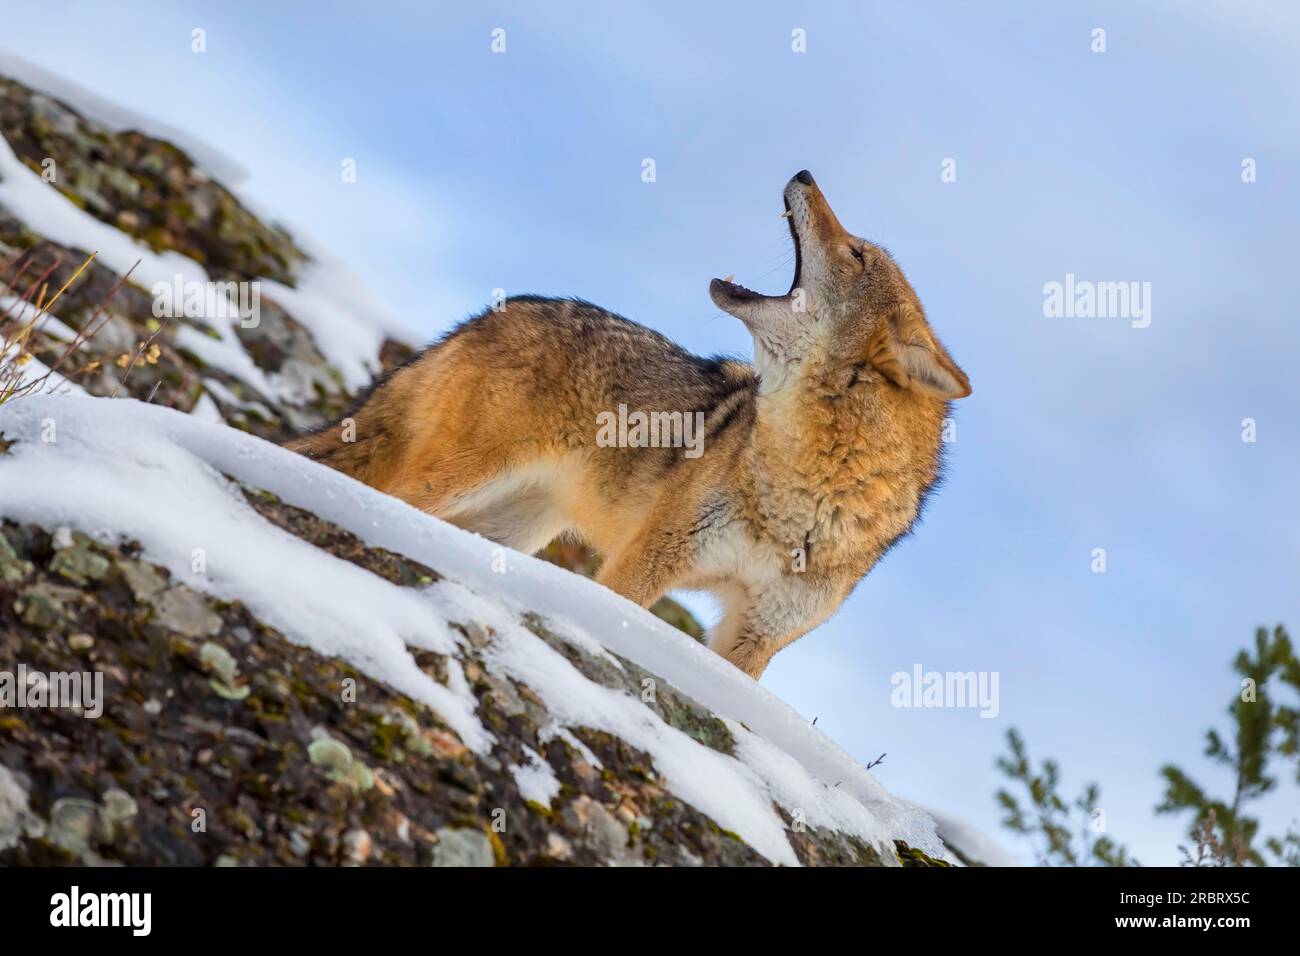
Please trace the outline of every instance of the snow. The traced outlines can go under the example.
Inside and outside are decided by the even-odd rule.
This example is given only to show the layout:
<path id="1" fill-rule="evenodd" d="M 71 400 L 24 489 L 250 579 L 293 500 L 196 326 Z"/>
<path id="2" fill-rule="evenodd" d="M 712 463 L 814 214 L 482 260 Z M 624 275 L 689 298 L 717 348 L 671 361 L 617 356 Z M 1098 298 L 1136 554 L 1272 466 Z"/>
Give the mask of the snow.
<path id="1" fill-rule="evenodd" d="M 311 321 L 305 321 L 321 354 L 340 372 L 349 392 L 364 390 L 380 372 L 379 351 L 386 337 L 410 343 L 412 335 L 407 328 L 394 320 L 344 264 L 317 250 L 311 250 L 313 260 L 299 266 L 295 274 L 296 288 L 291 288 L 273 280 L 261 280 L 262 293 L 295 317 L 308 316 Z"/>
<path id="2" fill-rule="evenodd" d="M 748 765 L 702 745 L 665 722 L 635 697 L 590 681 L 568 659 L 523 627 L 515 613 L 494 599 L 481 597 L 451 581 L 441 581 L 431 589 L 450 620 L 478 620 L 502 639 L 494 643 L 488 653 L 501 670 L 538 693 L 556 719 L 571 726 L 585 726 L 609 732 L 650 753 L 657 770 L 669 780 L 675 793 L 714 819 L 723 828 L 742 834 L 750 845 L 775 862 L 795 866 L 798 862 L 784 834 L 784 824 L 771 810 L 771 796 Z M 606 591 L 601 599 L 623 600 Z M 569 606 L 568 614 L 580 613 L 580 608 Z"/>
<path id="3" fill-rule="evenodd" d="M 225 422 L 218 406 L 210 395 L 203 393 L 196 402 L 189 414 L 201 420 L 219 424 Z"/>
<path id="4" fill-rule="evenodd" d="M 244 167 L 209 144 L 193 137 L 176 128 L 160 122 L 108 100 L 94 92 L 7 51 L 0 50 L 0 74 L 17 80 L 32 89 L 37 90 L 70 106 L 87 119 L 112 131 L 136 130 L 152 137 L 170 142 L 185 151 L 196 164 L 229 187 L 247 179 L 248 173 Z"/>
<path id="5" fill-rule="evenodd" d="M 1003 867 L 1018 867 L 1022 862 L 974 826 L 965 821 L 942 812 L 927 808 L 927 812 L 935 822 L 938 833 L 945 843 L 959 852 L 968 860 L 988 866 Z"/>
<path id="6" fill-rule="evenodd" d="M 274 419 L 271 411 L 264 405 L 258 402 L 243 400 L 232 391 L 221 381 L 213 378 L 205 377 L 202 382 L 206 395 L 226 405 L 245 411 L 251 412 L 268 421 Z"/>
<path id="7" fill-rule="evenodd" d="M 596 769 L 603 769 L 603 764 L 587 746 L 568 729 L 554 725 L 539 733 L 544 743 L 553 737 L 563 740 L 579 754 L 585 762 Z"/>
<path id="8" fill-rule="evenodd" d="M 561 791 L 561 784 L 552 767 L 535 750 L 525 747 L 527 763 L 523 765 L 511 765 L 511 772 L 522 797 L 527 801 L 532 800 L 550 809 L 552 799 Z"/>
<path id="9" fill-rule="evenodd" d="M 128 400 L 34 396 L 0 407 L 0 429 L 18 441 L 0 460 L 0 511 L 7 517 L 73 527 L 106 542 L 135 537 L 148 557 L 190 586 L 225 599 L 240 599 L 268 625 L 323 654 L 337 655 L 436 710 L 472 750 L 485 754 L 494 740 L 474 714 L 474 700 L 454 654 L 462 639 L 451 623 L 477 622 L 495 635 L 484 656 L 494 672 L 523 682 L 544 700 L 558 736 L 579 725 L 607 731 L 648 752 L 668 788 L 776 863 L 798 865 L 784 821 L 773 808 L 774 800 L 797 822 L 853 833 L 892 859 L 894 838 L 950 861 L 926 812 L 889 794 L 863 767 L 778 698 L 684 634 L 593 582 L 517 552 L 506 551 L 502 574 L 499 545 L 441 522 L 352 479 L 249 435 L 164 408 Z M 734 757 L 705 746 L 667 724 L 637 697 L 593 682 L 518 620 L 523 611 L 538 612 L 557 635 L 627 658 L 725 718 L 737 744 Z M 305 543 L 258 516 L 223 474 L 228 474 L 351 531 L 372 546 L 385 547 L 434 568 L 443 578 L 424 589 L 402 588 Z M 511 768 L 525 793 L 548 804 L 554 787 L 542 757 Z M 449 687 L 433 681 L 416 666 L 411 648 L 433 649 L 449 657 Z M 56 423 L 55 441 L 42 441 L 42 420 Z M 205 571 L 194 572 L 195 548 L 202 549 Z"/>
<path id="10" fill-rule="evenodd" d="M 438 711 L 469 747 L 483 747 L 489 738 L 473 715 L 473 697 L 456 698 L 417 668 L 403 640 L 418 634 L 423 645 L 449 655 L 457 644 L 444 622 L 420 596 L 322 552 L 260 518 L 213 466 L 240 472 L 236 461 L 207 462 L 147 426 L 157 410 L 217 437 L 237 433 L 184 414 L 132 401 L 41 397 L 14 402 L 0 409 L 0 428 L 21 443 L 0 467 L 0 501 L 6 514 L 56 526 L 69 525 L 106 541 L 123 534 L 138 537 L 152 559 L 167 567 L 182 583 L 227 600 L 242 599 L 263 621 L 322 653 L 340 655 Z M 43 418 L 54 424 L 54 441 L 44 442 L 40 433 Z M 93 487 L 83 479 L 93 470 Z"/>

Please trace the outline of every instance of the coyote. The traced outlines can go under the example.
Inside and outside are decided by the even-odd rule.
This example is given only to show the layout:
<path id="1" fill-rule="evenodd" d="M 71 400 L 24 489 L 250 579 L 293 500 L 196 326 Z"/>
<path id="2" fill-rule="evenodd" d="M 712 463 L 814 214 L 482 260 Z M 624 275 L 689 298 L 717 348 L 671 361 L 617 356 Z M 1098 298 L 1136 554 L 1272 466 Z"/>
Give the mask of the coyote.
<path id="1" fill-rule="evenodd" d="M 726 279 L 711 280 L 712 302 L 744 323 L 754 338 L 754 363 L 693 356 L 660 334 L 584 301 L 522 296 L 470 319 L 376 385 L 349 418 L 287 446 L 465 529 L 529 554 L 564 534 L 580 536 L 604 558 L 596 580 L 645 608 L 673 588 L 713 591 L 723 603 L 723 618 L 708 638 L 711 648 L 757 680 L 775 653 L 827 619 L 893 543 L 909 531 L 940 471 L 941 434 L 949 400 L 970 395 L 969 381 L 934 335 L 911 285 L 886 251 L 845 231 L 808 171 L 800 171 L 784 188 L 784 205 L 795 248 L 795 276 L 787 295 L 765 296 Z M 690 442 L 677 440 L 688 422 L 701 424 Z M 658 413 L 665 429 L 644 428 Z"/>

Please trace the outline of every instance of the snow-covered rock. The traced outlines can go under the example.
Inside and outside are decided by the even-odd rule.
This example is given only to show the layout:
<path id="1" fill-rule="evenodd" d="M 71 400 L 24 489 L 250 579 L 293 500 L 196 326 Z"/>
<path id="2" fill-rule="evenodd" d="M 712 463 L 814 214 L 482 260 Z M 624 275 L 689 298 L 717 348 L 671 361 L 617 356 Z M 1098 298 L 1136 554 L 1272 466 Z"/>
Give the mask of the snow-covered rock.
<path id="1" fill-rule="evenodd" d="M 34 337 L 34 356 L 92 394 L 133 396 L 177 408 L 219 414 L 237 428 L 275 438 L 335 418 L 374 377 L 412 354 L 416 337 L 372 296 L 341 261 L 255 214 L 220 176 L 238 172 L 235 165 L 196 141 L 159 138 L 167 131 L 17 58 L 0 55 L 0 263 L 8 263 L 0 272 L 0 296 L 14 296 L 41 275 L 51 293 L 68 283 L 91 252 L 96 259 L 65 291 L 54 309 L 61 323 L 78 331 L 105 326 L 83 347 L 64 357 L 62 341 L 43 330 Z M 128 361 L 151 346 L 158 348 L 151 362 Z M 113 293 L 113 284 L 129 274 L 129 283 Z"/>
<path id="2" fill-rule="evenodd" d="M 184 733 L 237 742 L 240 755 L 214 764 L 199 741 L 177 767 L 150 760 L 168 779 L 153 783 L 148 766 L 101 773 L 79 783 L 92 803 L 114 785 L 133 797 L 141 832 L 122 825 L 125 858 L 137 863 L 166 856 L 292 862 L 290 838 L 257 821 L 223 840 L 175 835 L 151 847 L 152 824 L 204 804 L 231 799 L 253 819 L 292 808 L 279 797 L 258 800 L 282 773 L 300 790 L 313 781 L 341 802 L 330 853 L 342 860 L 345 829 L 362 825 L 380 857 L 430 859 L 444 827 L 480 829 L 508 862 L 898 863 L 896 840 L 939 860 L 951 860 L 926 813 L 886 792 L 867 771 L 783 702 L 689 637 L 585 578 L 461 531 L 337 473 L 248 434 L 146 403 L 73 396 L 32 396 L 0 407 L 0 509 L 8 557 L 0 559 L 6 655 L 39 670 L 98 669 L 109 676 L 101 724 L 55 708 L 23 712 L 20 731 L 0 733 L 0 763 L 27 782 L 29 804 L 39 813 L 66 786 L 39 757 L 43 742 L 138 726 L 145 740 L 165 739 L 164 714 Z M 338 658 L 337 687 L 311 691 L 309 705 L 293 695 L 296 669 L 282 661 L 294 644 L 322 663 Z M 265 782 L 215 799 L 202 784 L 205 767 L 242 779 L 275 743 Z M 447 809 L 452 763 L 479 782 L 455 813 Z M 276 740 L 284 726 L 266 718 L 289 711 L 299 739 Z M 31 859 L 47 851 L 48 835 L 27 843 Z M 85 850 L 111 860 L 116 844 L 102 842 Z M 309 854 L 325 856 L 308 832 Z M 313 746 L 327 736 L 340 747 Z"/>

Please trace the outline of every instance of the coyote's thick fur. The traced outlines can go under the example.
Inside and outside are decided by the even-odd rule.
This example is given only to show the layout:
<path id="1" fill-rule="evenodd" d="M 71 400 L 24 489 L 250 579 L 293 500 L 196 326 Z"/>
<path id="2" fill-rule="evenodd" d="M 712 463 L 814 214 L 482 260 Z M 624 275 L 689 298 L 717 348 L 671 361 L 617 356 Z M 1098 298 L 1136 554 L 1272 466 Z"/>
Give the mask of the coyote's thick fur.
<path id="1" fill-rule="evenodd" d="M 743 321 L 754 338 L 755 363 L 695 357 L 655 332 L 582 301 L 520 297 L 467 321 L 380 384 L 348 419 L 288 446 L 439 517 L 524 552 L 535 552 L 561 533 L 580 535 L 605 558 L 597 580 L 644 607 L 674 587 L 716 592 L 726 610 L 709 641 L 714 650 L 757 679 L 775 653 L 829 617 L 892 544 L 908 531 L 939 472 L 942 428 L 949 400 L 970 394 L 969 382 L 931 331 L 914 290 L 885 250 L 846 233 L 806 170 L 790 180 L 783 194 L 797 253 L 794 282 L 786 296 L 764 296 L 725 280 L 712 280 L 713 303 Z M 678 423 L 703 425 L 690 448 Z M 667 430 L 639 428 L 637 412 L 656 420 Z"/>

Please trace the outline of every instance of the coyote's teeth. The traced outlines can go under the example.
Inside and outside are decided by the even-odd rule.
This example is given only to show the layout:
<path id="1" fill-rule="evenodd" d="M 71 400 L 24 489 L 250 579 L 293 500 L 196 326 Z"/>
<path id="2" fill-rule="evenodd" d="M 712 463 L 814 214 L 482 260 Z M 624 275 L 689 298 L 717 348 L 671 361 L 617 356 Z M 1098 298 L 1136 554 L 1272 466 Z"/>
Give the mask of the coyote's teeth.
<path id="1" fill-rule="evenodd" d="M 730 274 L 722 281 L 730 283 L 734 280 L 734 274 Z"/>
<path id="2" fill-rule="evenodd" d="M 786 210 L 781 214 L 781 218 L 785 219 L 786 218 L 790 218 L 792 215 L 792 210 Z"/>

